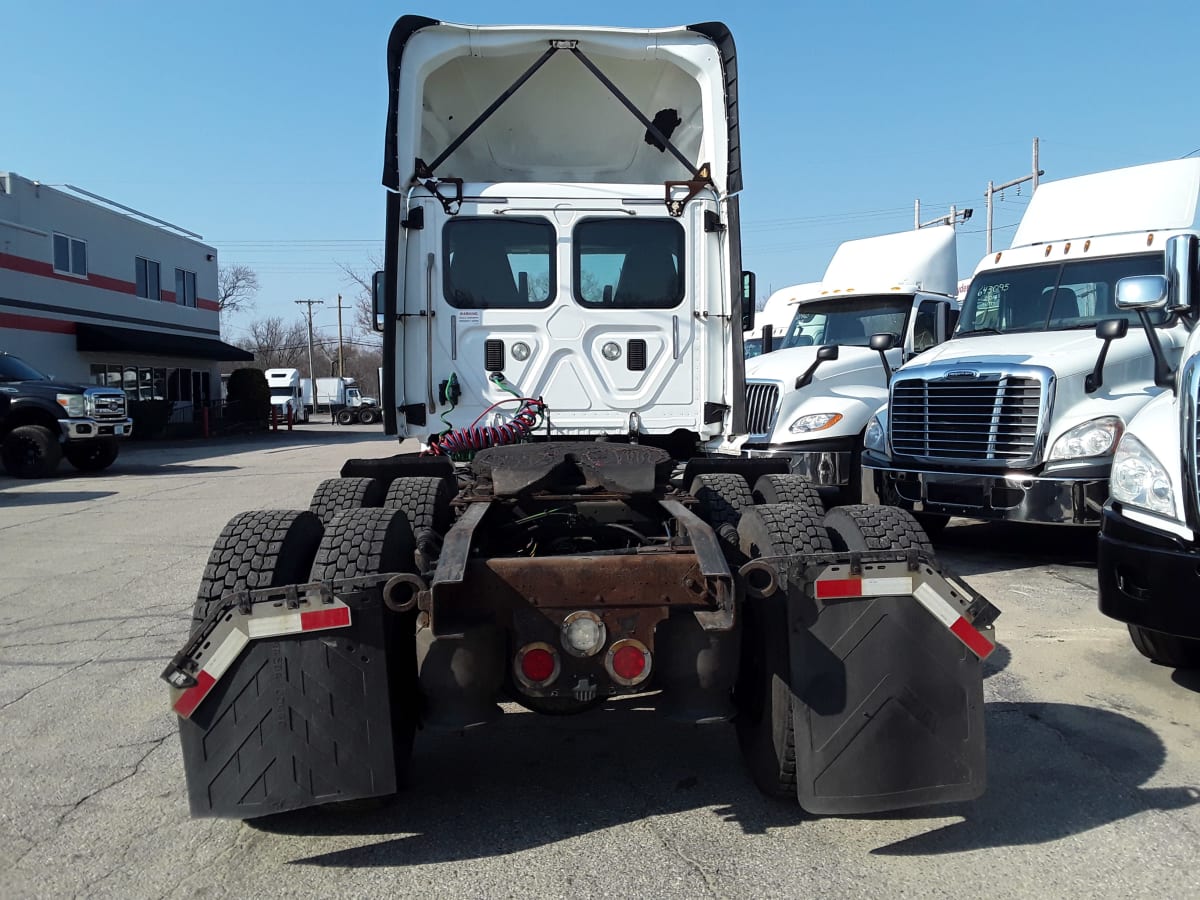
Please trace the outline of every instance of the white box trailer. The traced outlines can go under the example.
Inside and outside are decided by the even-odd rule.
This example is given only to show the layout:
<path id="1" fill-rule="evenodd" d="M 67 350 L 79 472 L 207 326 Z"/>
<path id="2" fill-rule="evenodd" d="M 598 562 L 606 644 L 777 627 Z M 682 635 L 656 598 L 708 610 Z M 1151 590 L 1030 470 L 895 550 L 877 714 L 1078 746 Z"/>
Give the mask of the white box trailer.
<path id="1" fill-rule="evenodd" d="M 1170 387 L 1169 373 L 1176 364 L 1189 329 L 1185 316 L 1167 309 L 1137 312 L 1117 305 L 1117 283 L 1125 278 L 1163 273 L 1165 242 L 1174 235 L 1200 233 L 1200 159 L 1183 159 L 1104 172 L 1042 184 L 1033 196 L 1009 249 L 987 255 L 977 266 L 953 338 L 906 364 L 892 381 L 888 406 L 879 412 L 865 434 L 864 465 L 874 472 L 875 490 L 885 501 L 922 513 L 929 528 L 942 524 L 951 516 L 1063 524 L 1097 525 L 1108 493 L 1113 454 L 1129 422 L 1147 403 Z"/>

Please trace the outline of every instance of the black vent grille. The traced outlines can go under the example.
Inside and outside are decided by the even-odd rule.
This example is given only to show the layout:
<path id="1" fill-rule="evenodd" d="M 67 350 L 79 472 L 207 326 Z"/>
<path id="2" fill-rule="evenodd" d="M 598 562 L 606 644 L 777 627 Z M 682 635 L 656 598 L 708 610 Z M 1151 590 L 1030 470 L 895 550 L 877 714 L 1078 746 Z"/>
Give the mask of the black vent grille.
<path id="1" fill-rule="evenodd" d="M 776 415 L 779 399 L 779 389 L 777 385 L 769 383 L 751 383 L 746 384 L 746 411 L 747 433 L 751 435 L 765 435 L 769 433 Z"/>
<path id="2" fill-rule="evenodd" d="M 647 363 L 647 345 L 645 340 L 641 339 L 630 339 L 627 343 L 627 366 L 630 371 L 645 371 Z"/>
<path id="3" fill-rule="evenodd" d="M 485 342 L 485 367 L 488 372 L 499 372 L 503 371 L 505 363 L 505 350 L 503 341 L 496 339 L 490 339 Z"/>
<path id="4" fill-rule="evenodd" d="M 915 378 L 894 382 L 889 417 L 893 452 L 899 456 L 968 461 L 1006 461 L 1011 463 L 1031 461 L 1036 454 L 1040 423 L 1042 385 L 1038 379 L 1008 376 L 952 378 L 927 381 Z"/>

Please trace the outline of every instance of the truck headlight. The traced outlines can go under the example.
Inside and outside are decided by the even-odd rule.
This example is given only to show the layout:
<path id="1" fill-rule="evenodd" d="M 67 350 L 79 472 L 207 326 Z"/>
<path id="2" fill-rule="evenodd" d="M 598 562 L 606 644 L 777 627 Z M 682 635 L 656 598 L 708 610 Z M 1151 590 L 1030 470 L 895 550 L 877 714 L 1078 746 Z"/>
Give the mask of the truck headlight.
<path id="1" fill-rule="evenodd" d="M 1108 416 L 1086 422 L 1069 429 L 1056 440 L 1049 456 L 1050 461 L 1102 456 L 1110 454 L 1123 434 L 1124 425 L 1120 417 Z"/>
<path id="2" fill-rule="evenodd" d="M 804 434 L 824 430 L 831 427 L 842 420 L 843 416 L 838 413 L 822 413 L 801 416 L 791 423 L 788 430 L 793 434 Z"/>
<path id="3" fill-rule="evenodd" d="M 1172 485 L 1168 473 L 1152 453 L 1137 438 L 1127 435 L 1120 442 L 1115 453 L 1110 480 L 1110 491 L 1112 498 L 1123 503 L 1173 518 L 1175 514 L 1175 505 Z"/>
<path id="4" fill-rule="evenodd" d="M 64 408 L 69 416 L 73 418 L 79 418 L 87 416 L 87 403 L 84 395 L 80 394 L 57 394 L 56 398 L 59 405 Z"/>
<path id="5" fill-rule="evenodd" d="M 864 449 L 881 452 L 886 452 L 886 431 L 880 414 L 876 413 L 871 419 L 864 433 Z"/>

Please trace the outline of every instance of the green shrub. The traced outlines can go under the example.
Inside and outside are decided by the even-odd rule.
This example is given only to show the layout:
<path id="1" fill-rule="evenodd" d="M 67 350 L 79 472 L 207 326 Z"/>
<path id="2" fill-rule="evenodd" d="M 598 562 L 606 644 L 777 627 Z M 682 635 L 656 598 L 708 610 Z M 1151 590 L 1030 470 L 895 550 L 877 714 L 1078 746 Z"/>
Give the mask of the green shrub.
<path id="1" fill-rule="evenodd" d="M 165 430 L 172 414 L 174 405 L 171 400 L 133 400 L 128 403 L 128 412 L 133 421 L 133 438 L 138 439 L 151 439 L 161 436 Z"/>
<path id="2" fill-rule="evenodd" d="M 226 419 L 239 422 L 258 422 L 268 420 L 270 413 L 270 389 L 263 370 L 256 368 L 241 368 L 235 370 L 230 374 L 227 385 L 227 408 L 225 414 Z"/>

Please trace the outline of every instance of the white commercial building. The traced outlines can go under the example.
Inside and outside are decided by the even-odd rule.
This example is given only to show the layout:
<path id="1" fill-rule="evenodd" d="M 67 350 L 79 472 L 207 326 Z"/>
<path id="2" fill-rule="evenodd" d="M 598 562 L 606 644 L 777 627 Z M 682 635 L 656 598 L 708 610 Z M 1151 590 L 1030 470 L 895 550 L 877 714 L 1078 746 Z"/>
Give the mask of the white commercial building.
<path id="1" fill-rule="evenodd" d="M 133 400 L 162 399 L 175 401 L 177 410 L 220 400 L 219 361 L 252 360 L 252 354 L 220 341 L 217 252 L 192 233 L 72 186 L 50 187 L 9 172 L 0 172 L 0 347 L 61 381 L 122 386 Z"/>

